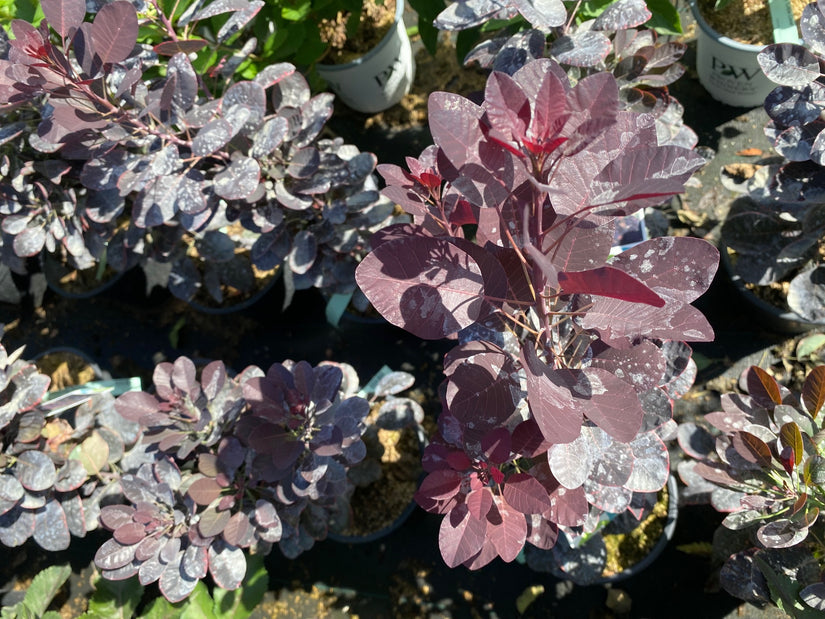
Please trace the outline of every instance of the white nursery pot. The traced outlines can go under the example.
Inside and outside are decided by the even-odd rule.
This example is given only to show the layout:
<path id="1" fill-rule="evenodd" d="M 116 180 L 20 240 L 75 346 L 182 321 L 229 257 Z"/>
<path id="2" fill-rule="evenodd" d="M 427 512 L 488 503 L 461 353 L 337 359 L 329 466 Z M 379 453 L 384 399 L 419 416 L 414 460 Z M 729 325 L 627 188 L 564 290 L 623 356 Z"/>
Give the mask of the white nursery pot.
<path id="1" fill-rule="evenodd" d="M 721 35 L 710 27 L 700 13 L 695 0 L 690 3 L 697 26 L 697 43 L 696 62 L 699 81 L 713 98 L 731 106 L 746 107 L 755 107 L 763 105 L 765 98 L 777 85 L 764 75 L 757 61 L 757 56 L 765 45 L 751 45 L 742 43 Z"/>
<path id="2" fill-rule="evenodd" d="M 415 74 L 415 64 L 411 45 L 403 19 L 404 0 L 396 0 L 396 10 L 395 21 L 391 29 L 377 46 L 361 57 L 349 63 L 341 65 L 321 64 L 316 65 L 317 72 L 328 84 L 331 90 L 348 106 L 357 111 L 368 113 L 380 112 L 399 102 L 410 90 Z"/>

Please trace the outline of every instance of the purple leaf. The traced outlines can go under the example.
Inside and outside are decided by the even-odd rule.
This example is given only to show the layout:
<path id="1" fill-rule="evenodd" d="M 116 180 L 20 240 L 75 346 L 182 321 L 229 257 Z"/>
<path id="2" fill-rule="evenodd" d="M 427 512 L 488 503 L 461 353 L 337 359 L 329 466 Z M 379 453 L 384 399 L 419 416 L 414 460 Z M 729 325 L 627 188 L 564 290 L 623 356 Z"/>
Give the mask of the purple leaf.
<path id="1" fill-rule="evenodd" d="M 224 529 L 223 534 L 224 540 L 231 545 L 241 547 L 248 546 L 252 539 L 252 528 L 250 524 L 249 518 L 245 512 L 237 512 L 231 517 L 229 522 Z"/>
<path id="2" fill-rule="evenodd" d="M 125 546 L 130 546 L 138 543 L 146 537 L 146 527 L 142 524 L 135 522 L 127 522 L 114 529 L 113 534 L 113 538 L 119 543 Z"/>
<path id="3" fill-rule="evenodd" d="M 536 421 L 545 439 L 554 444 L 570 443 L 579 437 L 583 419 L 582 406 L 577 406 L 573 400 L 573 390 L 582 376 L 580 372 L 566 369 L 556 370 L 539 360 L 531 345 L 522 349 L 522 364 L 526 370 L 528 402 L 532 416 Z"/>
<path id="4" fill-rule="evenodd" d="M 523 548 L 527 537 L 527 523 L 523 511 L 511 509 L 503 503 L 497 503 L 497 512 L 501 520 L 498 524 L 488 523 L 487 528 L 487 536 L 504 562 L 511 562 L 516 558 Z"/>
<path id="5" fill-rule="evenodd" d="M 21 545 L 35 533 L 35 517 L 32 511 L 23 509 L 20 505 L 19 504 L 7 511 L 0 516 L 0 542 L 6 546 L 11 547 L 16 547 Z"/>
<path id="6" fill-rule="evenodd" d="M 173 603 L 182 601 L 191 594 L 198 582 L 198 579 L 190 577 L 182 568 L 183 553 L 178 553 L 165 567 L 158 580 L 159 590 L 166 599 Z"/>
<path id="7" fill-rule="evenodd" d="M 745 461 L 756 465 L 761 468 L 770 467 L 772 458 L 770 449 L 767 444 L 756 436 L 748 432 L 741 431 L 733 433 L 731 437 L 731 445 L 735 450 Z"/>
<path id="8" fill-rule="evenodd" d="M 471 559 L 480 552 L 485 543 L 487 526 L 486 519 L 475 519 L 466 508 L 455 509 L 442 519 L 439 532 L 439 546 L 443 559 L 449 567 L 455 567 Z"/>
<path id="9" fill-rule="evenodd" d="M 57 472 L 53 462 L 49 456 L 42 452 L 34 450 L 29 450 L 23 452 L 18 456 L 14 471 L 17 478 L 26 489 L 33 492 L 37 492 L 46 490 L 52 487 L 57 479 Z"/>
<path id="10" fill-rule="evenodd" d="M 108 529 L 113 530 L 131 521 L 135 511 L 133 507 L 125 505 L 109 505 L 101 508 L 99 519 L 101 524 Z"/>
<path id="11" fill-rule="evenodd" d="M 233 12 L 245 9 L 249 6 L 249 0 L 215 0 L 196 13 L 191 21 L 198 21 L 221 14 L 229 12 Z"/>
<path id="12" fill-rule="evenodd" d="M 770 522 L 759 528 L 757 532 L 757 538 L 766 548 L 788 548 L 796 545 L 803 541 L 807 536 L 808 532 L 808 527 L 796 523 L 788 519 L 778 519 Z"/>
<path id="13" fill-rule="evenodd" d="M 100 58 L 103 63 L 117 63 L 126 60 L 131 54 L 137 40 L 138 30 L 137 14 L 132 4 L 126 0 L 117 0 L 104 5 L 96 15 L 91 27 L 91 37 L 95 52 Z"/>
<path id="14" fill-rule="evenodd" d="M 140 391 L 131 391 L 123 394 L 116 399 L 115 404 L 115 410 L 128 421 L 139 422 L 141 418 L 147 415 L 158 412 L 160 405 L 157 399 L 152 395 L 148 393 Z"/>
<path id="15" fill-rule="evenodd" d="M 394 371 L 382 376 L 375 388 L 374 393 L 376 397 L 385 397 L 388 395 L 395 395 L 413 386 L 416 378 L 408 372 L 398 371 Z"/>
<path id="16" fill-rule="evenodd" d="M 202 127 L 192 141 L 192 153 L 196 156 L 202 157 L 210 155 L 221 148 L 235 135 L 236 131 L 229 122 L 222 118 L 215 118 Z"/>
<path id="17" fill-rule="evenodd" d="M 208 567 L 208 551 L 206 547 L 191 545 L 185 549 L 181 562 L 181 571 L 191 579 L 199 580 L 203 578 L 207 575 Z"/>
<path id="18" fill-rule="evenodd" d="M 241 157 L 236 159 L 225 169 L 215 176 L 213 185 L 215 194 L 228 200 L 238 200 L 249 197 L 258 187 L 261 172 L 259 163 L 251 157 Z"/>
<path id="19" fill-rule="evenodd" d="M 66 515 L 60 503 L 52 498 L 46 502 L 45 506 L 35 510 L 35 529 L 33 535 L 34 540 L 46 551 L 58 551 L 68 549 L 71 540 L 71 536 L 67 523 Z"/>
<path id="20" fill-rule="evenodd" d="M 449 412 L 464 426 L 464 440 L 479 440 L 489 431 L 497 426 L 506 424 L 514 414 L 515 406 L 512 395 L 518 388 L 515 365 L 511 356 L 493 344 L 486 342 L 469 342 L 450 352 L 445 358 L 445 373 L 448 377 L 445 399 Z M 486 414 L 483 420 L 479 418 L 478 410 L 484 410 Z"/>
<path id="21" fill-rule="evenodd" d="M 550 46 L 550 55 L 560 63 L 578 67 L 593 67 L 605 59 L 612 47 L 610 40 L 602 32 L 590 31 L 583 31 L 561 36 L 556 39 Z"/>
<path id="22" fill-rule="evenodd" d="M 642 281 L 659 295 L 676 299 L 684 303 L 691 303 L 709 288 L 719 264 L 719 252 L 714 246 L 700 239 L 685 237 L 660 237 L 640 244 L 616 256 L 612 265 Z"/>
<path id="23" fill-rule="evenodd" d="M 578 293 L 600 295 L 619 299 L 630 302 L 647 304 L 657 307 L 665 306 L 665 301 L 646 286 L 633 277 L 621 270 L 610 266 L 605 266 L 586 271 L 570 272 L 558 272 L 558 280 L 563 294 L 574 294 Z"/>
<path id="24" fill-rule="evenodd" d="M 560 526 L 569 526 L 571 527 L 582 526 L 589 509 L 583 487 L 578 487 L 571 489 L 560 486 L 553 490 L 550 494 L 551 507 L 549 511 L 549 521 Z"/>
<path id="25" fill-rule="evenodd" d="M 553 474 L 560 484 L 567 489 L 581 488 L 589 474 L 591 465 L 591 459 L 586 446 L 585 438 L 580 434 L 574 441 L 566 443 L 556 444 L 552 446 L 549 452 L 549 463 Z"/>
<path id="26" fill-rule="evenodd" d="M 483 139 L 480 121 L 483 109 L 465 98 L 455 94 L 442 92 L 435 92 L 430 95 L 428 102 L 429 125 L 435 144 L 440 147 L 453 166 L 458 168 L 468 161 L 472 161 L 473 153 L 477 152 L 478 145 Z"/>
<path id="27" fill-rule="evenodd" d="M 595 20 L 592 26 L 592 30 L 604 30 L 613 31 L 624 30 L 630 28 L 634 28 L 643 24 L 651 18 L 652 14 L 649 10 L 644 0 L 618 0 L 608 5 L 605 9 Z"/>
<path id="28" fill-rule="evenodd" d="M 549 30 L 563 25 L 567 17 L 567 13 L 564 4 L 559 0 L 512 0 L 512 4 L 527 21 L 535 28 L 543 30 Z"/>
<path id="29" fill-rule="evenodd" d="M 203 477 L 193 482 L 187 490 L 187 494 L 196 504 L 204 506 L 209 505 L 221 495 L 223 489 L 214 478 L 208 477 Z"/>
<path id="30" fill-rule="evenodd" d="M 44 14 L 49 23 L 61 37 L 65 38 L 69 36 L 72 30 L 79 27 L 84 20 L 86 12 L 86 6 L 84 0 L 44 0 L 41 5 Z"/>
<path id="31" fill-rule="evenodd" d="M 246 560 L 242 550 L 218 540 L 211 545 L 208 552 L 209 560 L 209 571 L 217 586 L 229 590 L 238 589 L 246 573 Z"/>
<path id="32" fill-rule="evenodd" d="M 510 457 L 511 436 L 509 430 L 503 427 L 494 428 L 483 437 L 481 441 L 481 449 L 487 456 L 492 463 L 503 463 L 508 461 Z"/>
<path id="33" fill-rule="evenodd" d="M 507 478 L 503 488 L 504 499 L 516 510 L 524 514 L 540 514 L 546 512 L 551 506 L 551 501 L 544 486 L 529 473 L 514 473 Z"/>
<path id="34" fill-rule="evenodd" d="M 382 243 L 361 262 L 356 271 L 356 281 L 377 311 L 391 323 L 404 329 L 423 339 L 438 339 L 453 334 L 477 320 L 484 292 L 483 280 L 479 266 L 468 254 L 445 239 L 420 234 Z"/>
<path id="35" fill-rule="evenodd" d="M 25 490 L 18 480 L 13 476 L 9 474 L 2 474 L 0 477 L 0 500 L 6 501 L 14 503 L 20 500 L 25 495 Z"/>
<path id="36" fill-rule="evenodd" d="M 474 27 L 486 21 L 502 10 L 502 3 L 495 0 L 461 0 L 449 4 L 437 17 L 434 23 L 438 29 L 447 30 L 461 30 Z"/>
<path id="37" fill-rule="evenodd" d="M 95 564 L 100 568 L 106 570 L 113 570 L 124 566 L 132 562 L 135 552 L 135 546 L 125 546 L 113 539 L 109 539 L 97 551 L 94 558 Z"/>
<path id="38" fill-rule="evenodd" d="M 198 530 L 202 536 L 206 538 L 220 535 L 232 516 L 230 510 L 222 510 L 220 511 L 212 507 L 203 512 L 198 523 Z"/>
<path id="39" fill-rule="evenodd" d="M 47 238 L 47 234 L 44 228 L 40 226 L 28 227 L 14 237 L 13 246 L 15 254 L 23 258 L 37 255 L 42 250 Z"/>
<path id="40" fill-rule="evenodd" d="M 778 84 L 798 88 L 802 87 L 818 79 L 820 75 L 820 67 L 818 57 L 803 46 L 787 43 L 767 45 L 757 56 L 758 62 L 764 73 L 770 80 Z"/>
<path id="41" fill-rule="evenodd" d="M 189 39 L 185 40 L 170 40 L 164 41 L 154 46 L 153 50 L 159 55 L 166 56 L 173 56 L 179 53 L 187 54 L 196 53 L 208 45 L 208 41 L 201 39 Z"/>
<path id="42" fill-rule="evenodd" d="M 449 469 L 439 469 L 431 472 L 425 477 L 416 493 L 416 500 L 421 504 L 422 500 L 427 501 L 436 500 L 440 501 L 452 498 L 459 493 L 461 487 L 462 475 L 460 472 Z"/>

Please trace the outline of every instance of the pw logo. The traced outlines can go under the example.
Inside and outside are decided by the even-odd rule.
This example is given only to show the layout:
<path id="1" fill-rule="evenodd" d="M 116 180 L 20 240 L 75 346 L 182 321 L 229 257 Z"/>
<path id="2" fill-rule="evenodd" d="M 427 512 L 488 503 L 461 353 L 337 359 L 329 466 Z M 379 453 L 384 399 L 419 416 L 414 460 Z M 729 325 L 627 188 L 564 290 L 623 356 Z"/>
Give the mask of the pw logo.
<path id="1" fill-rule="evenodd" d="M 757 67 L 749 71 L 747 68 L 741 67 L 735 67 L 724 62 L 714 56 L 712 63 L 712 70 L 725 77 L 731 77 L 738 80 L 738 79 L 743 78 L 749 81 L 758 74 L 761 73 L 761 69 Z"/>

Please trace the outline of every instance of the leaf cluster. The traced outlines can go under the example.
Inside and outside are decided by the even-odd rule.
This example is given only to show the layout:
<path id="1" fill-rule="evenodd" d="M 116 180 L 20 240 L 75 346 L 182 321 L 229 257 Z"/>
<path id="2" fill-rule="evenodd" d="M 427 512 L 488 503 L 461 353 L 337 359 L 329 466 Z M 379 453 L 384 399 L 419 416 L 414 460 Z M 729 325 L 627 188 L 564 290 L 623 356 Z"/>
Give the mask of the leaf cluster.
<path id="1" fill-rule="evenodd" d="M 0 59 L 0 108 L 9 121 L 0 135 L 3 179 L 0 183 L 0 218 L 4 259 L 18 271 L 25 269 L 24 259 L 46 252 L 62 254 L 77 269 L 103 262 L 120 271 L 151 259 L 168 265 L 168 287 L 177 296 L 190 301 L 200 290 L 220 304 L 226 291 L 250 292 L 257 273 L 284 267 L 295 288 L 326 287 L 334 293 L 352 291 L 354 266 L 371 232 L 391 219 L 392 205 L 379 200 L 372 175 L 376 157 L 338 139 L 319 138 L 332 110 L 332 94 L 311 95 L 306 80 L 288 63 L 263 66 L 252 80 L 233 80 L 240 58 L 215 55 L 213 65 L 200 67 L 200 56 L 194 55 L 209 42 L 191 37 L 190 26 L 229 13 L 216 45 L 247 24 L 263 5 L 259 0 L 216 1 L 168 15 L 160 4 L 146 17 L 124 0 L 106 4 L 88 22 L 83 0 L 49 0 L 42 4 L 46 17 L 37 28 L 24 20 L 13 20 L 8 58 Z M 138 42 L 142 26 L 149 28 L 151 44 Z M 157 43 L 159 23 L 166 38 Z"/>
<path id="2" fill-rule="evenodd" d="M 97 528 L 101 502 L 117 484 L 123 457 L 137 439 L 137 424 L 127 422 L 114 409 L 114 397 L 107 393 L 94 395 L 70 413 L 58 414 L 49 403 L 43 403 L 50 379 L 39 373 L 34 365 L 20 359 L 22 349 L 9 356 L 0 345 L 0 363 L 3 375 L 3 405 L 0 420 L 0 543 L 9 547 L 19 546 L 31 538 L 45 550 L 56 551 L 68 549 L 72 536 L 80 537 Z"/>
<path id="3" fill-rule="evenodd" d="M 820 64 L 825 53 L 825 15 L 818 3 L 810 3 L 803 11 L 799 23 L 805 45 L 785 43 L 768 45 L 759 53 L 758 60 L 764 74 L 778 85 L 766 98 L 764 106 L 769 118 L 765 131 L 781 161 L 769 160 L 745 185 L 748 197 L 734 205 L 722 227 L 722 240 L 738 254 L 734 270 L 744 281 L 766 286 L 776 282 L 789 282 L 787 301 L 789 308 L 810 322 L 821 321 L 824 316 L 819 299 L 822 293 L 824 268 L 822 262 L 821 239 L 825 231 L 823 197 L 825 182 L 825 125 L 822 118 L 825 83 Z"/>
<path id="4" fill-rule="evenodd" d="M 718 251 L 702 239 L 656 238 L 611 257 L 616 220 L 682 191 L 684 182 L 704 160 L 681 146 L 658 144 L 653 118 L 621 109 L 617 81 L 609 73 L 596 73 L 571 86 L 561 66 L 549 59 L 538 59 L 513 74 L 491 73 L 481 106 L 447 92 L 430 96 L 429 119 L 435 144 L 407 162 L 409 170 L 393 165 L 378 166 L 388 185 L 383 193 L 412 215 L 414 223 L 391 226 L 372 236 L 373 251 L 359 264 L 355 278 L 372 304 L 388 321 L 426 339 L 457 336 L 459 344 L 445 358 L 439 431 L 423 457 L 427 475 L 416 497 L 426 510 L 444 515 L 438 542 L 447 564 L 480 567 L 499 556 L 510 562 L 527 542 L 544 549 L 554 546 L 559 527 L 585 527 L 591 509 L 622 513 L 633 506 L 635 494 L 655 492 L 667 482 L 670 461 L 663 440 L 673 435 L 671 399 L 687 391 L 696 373 L 686 341 L 710 340 L 714 333 L 703 316 L 688 304 L 706 290 L 716 269 Z"/>
<path id="5" fill-rule="evenodd" d="M 266 373 L 253 365 L 232 378 L 219 360 L 204 366 L 199 378 L 194 363 L 184 356 L 171 363 L 159 363 L 154 374 L 155 394 L 137 390 L 120 395 L 114 404 L 119 414 L 141 426 L 143 451 L 119 481 L 124 502 L 103 507 L 99 522 L 114 534 L 96 553 L 95 562 L 106 579 L 121 580 L 137 576 L 142 586 L 157 581 L 162 595 L 172 603 L 188 598 L 207 574 L 220 589 L 235 590 L 247 573 L 246 553 L 267 554 L 276 542 L 285 555 L 293 558 L 327 535 L 328 524 L 349 489 L 348 469 L 364 457 L 365 447 L 361 439 L 369 406 L 362 397 L 347 397 L 341 387 L 343 372 L 334 365 L 311 366 L 306 361 L 273 364 Z"/>
<path id="6" fill-rule="evenodd" d="M 476 63 L 483 67 L 512 74 L 531 60 L 548 56 L 564 67 L 572 82 L 599 71 L 611 71 L 619 83 L 622 105 L 625 109 L 650 113 L 655 118 L 660 143 L 694 147 L 699 139 L 682 121 L 683 108 L 666 88 L 684 73 L 684 67 L 677 62 L 687 49 L 684 43 L 659 40 L 655 28 L 670 34 L 681 32 L 678 14 L 670 3 L 639 0 L 617 0 L 613 2 L 591 2 L 570 7 L 560 0 L 540 3 L 471 1 L 450 3 L 435 19 L 436 28 L 451 31 L 459 30 L 465 39 L 483 35 L 482 39 L 464 58 L 465 64 Z"/>
<path id="7" fill-rule="evenodd" d="M 821 411 L 825 400 L 825 366 L 817 366 L 809 372 L 799 394 L 792 393 L 761 368 L 753 366 L 742 376 L 747 395 L 728 393 L 722 395 L 722 411 L 704 415 L 709 428 L 692 423 L 682 424 L 679 429 L 679 445 L 692 459 L 679 464 L 679 472 L 691 495 L 706 495 L 715 509 L 727 514 L 722 525 L 731 530 L 755 531 L 755 546 L 728 556 L 722 574 L 722 584 L 732 593 L 741 597 L 746 591 L 764 589 L 765 578 L 772 592 L 777 588 L 771 579 L 789 578 L 790 566 L 813 561 L 822 554 L 820 511 L 825 505 L 825 433 L 822 429 Z M 801 598 L 808 606 L 821 611 L 825 608 L 825 583 L 817 582 L 820 573 L 817 568 L 814 579 L 799 584 Z M 773 557 L 782 562 L 786 550 L 788 554 L 788 570 L 776 572 L 769 559 Z M 791 558 L 800 552 L 803 557 Z M 765 554 L 759 548 L 772 551 Z"/>

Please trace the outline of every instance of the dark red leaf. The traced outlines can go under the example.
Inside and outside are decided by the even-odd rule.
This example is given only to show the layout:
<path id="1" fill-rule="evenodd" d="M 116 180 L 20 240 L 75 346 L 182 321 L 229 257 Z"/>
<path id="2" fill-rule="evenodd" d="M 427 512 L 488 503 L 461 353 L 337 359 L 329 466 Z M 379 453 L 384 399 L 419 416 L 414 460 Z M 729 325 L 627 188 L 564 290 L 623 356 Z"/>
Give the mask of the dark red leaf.
<path id="1" fill-rule="evenodd" d="M 42 10 L 49 24 L 64 38 L 68 36 L 72 30 L 78 27 L 84 20 L 86 12 L 86 6 L 84 0 L 43 0 L 41 3 Z"/>
<path id="2" fill-rule="evenodd" d="M 449 567 L 455 567 L 472 558 L 480 552 L 485 542 L 487 523 L 486 519 L 475 519 L 466 508 L 456 508 L 442 520 L 439 533 L 439 546 L 443 559 Z"/>
<path id="3" fill-rule="evenodd" d="M 127 522 L 116 528 L 113 533 L 113 537 L 116 541 L 125 546 L 136 544 L 146 537 L 146 528 L 141 524 L 134 522 Z"/>
<path id="4" fill-rule="evenodd" d="M 384 242 L 373 250 L 357 267 L 356 281 L 377 311 L 391 323 L 404 329 L 423 339 L 440 339 L 472 324 L 478 317 L 484 294 L 483 278 L 477 262 L 467 253 L 445 239 L 419 234 Z"/>
<path id="5" fill-rule="evenodd" d="M 173 56 L 178 53 L 182 53 L 186 54 L 195 53 L 202 49 L 207 45 L 207 41 L 200 39 L 190 39 L 186 40 L 170 40 L 164 41 L 154 46 L 154 50 L 157 54 L 165 56 Z"/>
<path id="6" fill-rule="evenodd" d="M 502 502 L 498 502 L 496 506 L 500 520 L 497 524 L 487 523 L 487 537 L 494 546 L 499 556 L 506 562 L 512 562 L 518 555 L 524 546 L 528 530 L 527 523 L 524 513 L 511 508 Z"/>
<path id="7" fill-rule="evenodd" d="M 493 505 L 493 496 L 489 488 L 485 486 L 471 491 L 465 498 L 465 504 L 472 517 L 479 519 L 485 518 Z"/>
<path id="8" fill-rule="evenodd" d="M 551 508 L 551 502 L 546 489 L 537 479 L 528 473 L 514 473 L 507 478 L 503 488 L 503 495 L 508 504 L 523 514 L 542 514 Z"/>
<path id="9" fill-rule="evenodd" d="M 782 398 L 779 386 L 775 379 L 763 369 L 757 366 L 751 366 L 747 372 L 746 381 L 748 392 L 760 405 L 769 408 L 782 403 Z"/>
<path id="10" fill-rule="evenodd" d="M 187 493 L 196 504 L 205 506 L 210 504 L 219 497 L 223 489 L 214 478 L 208 477 L 204 477 L 197 480 L 190 485 Z"/>
<path id="11" fill-rule="evenodd" d="M 509 460 L 510 455 L 511 439 L 510 432 L 505 428 L 500 427 L 492 430 L 483 437 L 481 441 L 481 448 L 491 462 L 500 464 Z"/>
<path id="12" fill-rule="evenodd" d="M 137 14 L 132 4 L 126 0 L 117 0 L 104 5 L 97 14 L 92 24 L 91 35 L 94 50 L 103 63 L 115 63 L 122 62 L 130 56 L 137 40 L 138 30 Z"/>
<path id="13" fill-rule="evenodd" d="M 450 469 L 442 469 L 431 472 L 425 477 L 416 493 L 416 497 L 421 497 L 427 499 L 445 500 L 454 496 L 460 491 L 462 475 L 458 472 Z"/>
<path id="14" fill-rule="evenodd" d="M 731 444 L 738 454 L 748 462 L 763 468 L 770 466 L 771 460 L 771 452 L 769 446 L 763 441 L 754 435 L 750 433 L 742 431 L 733 433 L 731 437 Z"/>
<path id="15" fill-rule="evenodd" d="M 802 400 L 809 414 L 815 419 L 818 415 L 825 401 L 825 366 L 820 365 L 812 369 L 807 376 L 804 383 L 801 394 Z"/>
<path id="16" fill-rule="evenodd" d="M 573 294 L 577 293 L 599 295 L 636 303 L 643 303 L 657 307 L 663 307 L 666 301 L 645 285 L 625 272 L 610 266 L 605 266 L 586 271 L 570 272 L 558 272 L 559 285 L 565 294 Z"/>

